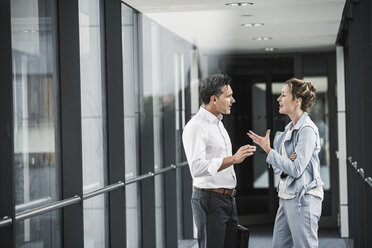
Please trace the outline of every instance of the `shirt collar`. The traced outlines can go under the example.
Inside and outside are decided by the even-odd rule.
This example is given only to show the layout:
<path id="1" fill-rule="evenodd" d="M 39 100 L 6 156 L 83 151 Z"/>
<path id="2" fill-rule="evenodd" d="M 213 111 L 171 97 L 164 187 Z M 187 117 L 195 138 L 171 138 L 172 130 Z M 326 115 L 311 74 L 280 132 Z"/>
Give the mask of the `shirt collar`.
<path id="1" fill-rule="evenodd" d="M 304 123 L 306 119 L 309 115 L 308 113 L 304 111 L 292 131 L 294 130 L 298 130 Z M 291 120 L 291 122 L 286 125 L 288 126 L 285 126 L 284 130 L 288 130 L 292 128 L 293 123 Z"/>
<path id="2" fill-rule="evenodd" d="M 304 124 L 306 117 L 307 119 L 308 114 L 307 112 L 303 112 L 303 113 L 293 129 L 293 130 L 297 130 Z M 293 122 L 291 122 L 286 126 L 289 128 L 291 128 L 293 124 Z"/>
<path id="3" fill-rule="evenodd" d="M 202 106 L 201 105 L 199 111 L 201 115 L 205 117 L 210 123 L 217 123 L 223 119 L 223 115 L 221 114 L 220 113 L 217 117 L 213 114 L 207 110 Z"/>

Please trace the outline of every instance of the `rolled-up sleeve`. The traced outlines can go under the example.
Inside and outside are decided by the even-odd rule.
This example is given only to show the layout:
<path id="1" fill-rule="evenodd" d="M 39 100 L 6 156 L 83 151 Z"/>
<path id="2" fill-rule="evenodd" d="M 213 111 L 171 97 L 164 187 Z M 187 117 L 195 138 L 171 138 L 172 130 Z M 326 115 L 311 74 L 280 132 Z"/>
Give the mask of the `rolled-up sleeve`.
<path id="1" fill-rule="evenodd" d="M 222 164 L 223 158 L 206 159 L 206 152 L 208 137 L 207 132 L 203 131 L 203 127 L 195 124 L 187 127 L 183 132 L 182 138 L 183 140 L 184 148 L 189 165 L 192 176 L 194 178 L 209 176 L 213 176 L 217 174 L 219 169 Z"/>
<path id="2" fill-rule="evenodd" d="M 266 159 L 266 162 L 272 165 L 274 169 L 278 169 L 286 173 L 295 178 L 300 177 L 306 168 L 310 161 L 316 146 L 316 134 L 314 130 L 310 127 L 305 127 L 299 130 L 298 136 L 298 140 L 297 144 L 295 148 L 296 155 L 296 159 L 293 161 L 288 158 L 281 155 L 276 151 L 272 149 L 269 153 Z"/>

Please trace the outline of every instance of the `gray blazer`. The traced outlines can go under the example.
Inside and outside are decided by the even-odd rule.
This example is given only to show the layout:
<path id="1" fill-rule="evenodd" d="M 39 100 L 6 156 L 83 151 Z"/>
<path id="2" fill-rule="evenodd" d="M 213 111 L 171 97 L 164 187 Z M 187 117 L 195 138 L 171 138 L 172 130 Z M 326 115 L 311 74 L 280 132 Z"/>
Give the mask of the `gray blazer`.
<path id="1" fill-rule="evenodd" d="M 296 158 L 293 162 L 288 158 L 281 155 L 281 146 L 286 133 L 292 126 L 292 121 L 285 128 L 284 132 L 277 132 L 273 144 L 274 149 L 270 151 L 265 162 L 271 164 L 276 174 L 280 174 L 284 172 L 290 176 L 288 186 L 285 192 L 289 194 L 295 194 L 299 195 L 299 209 L 305 193 L 312 189 L 324 185 L 320 177 L 320 163 L 318 155 L 321 148 L 318 129 L 306 112 L 304 112 L 295 126 L 291 136 L 284 144 L 286 152 L 289 155 L 296 151 Z"/>

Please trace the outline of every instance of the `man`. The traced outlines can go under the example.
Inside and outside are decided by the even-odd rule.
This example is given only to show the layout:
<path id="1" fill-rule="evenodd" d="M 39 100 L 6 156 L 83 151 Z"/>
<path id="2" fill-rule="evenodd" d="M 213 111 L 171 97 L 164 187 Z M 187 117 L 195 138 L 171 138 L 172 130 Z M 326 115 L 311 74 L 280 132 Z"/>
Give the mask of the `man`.
<path id="1" fill-rule="evenodd" d="M 193 180 L 192 208 L 195 221 L 198 232 L 198 242 L 200 248 L 236 247 L 237 231 L 237 223 L 238 225 L 235 197 L 236 177 L 233 165 L 241 163 L 246 157 L 253 155 L 257 147 L 248 145 L 242 146 L 233 156 L 231 142 L 229 136 L 222 122 L 222 114 L 230 114 L 232 105 L 235 101 L 232 95 L 232 90 L 230 86 L 231 79 L 228 75 L 216 74 L 210 76 L 203 81 L 200 90 L 200 96 L 203 104 L 196 115 L 187 123 L 183 132 L 183 142 L 185 151 Z"/>

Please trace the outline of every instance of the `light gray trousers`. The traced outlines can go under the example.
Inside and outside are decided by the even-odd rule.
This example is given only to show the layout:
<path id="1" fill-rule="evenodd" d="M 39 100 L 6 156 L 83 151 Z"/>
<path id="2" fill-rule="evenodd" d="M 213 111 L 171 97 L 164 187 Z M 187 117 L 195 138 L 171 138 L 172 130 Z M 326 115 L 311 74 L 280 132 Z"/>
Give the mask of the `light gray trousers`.
<path id="1" fill-rule="evenodd" d="M 286 200 L 280 198 L 279 202 L 279 206 L 276 217 L 273 235 L 273 240 L 272 247 L 275 248 L 318 248 L 318 222 L 321 216 L 322 204 L 322 200 L 315 196 L 306 194 L 303 199 L 301 209 L 298 208 L 298 196 L 292 199 Z"/>

